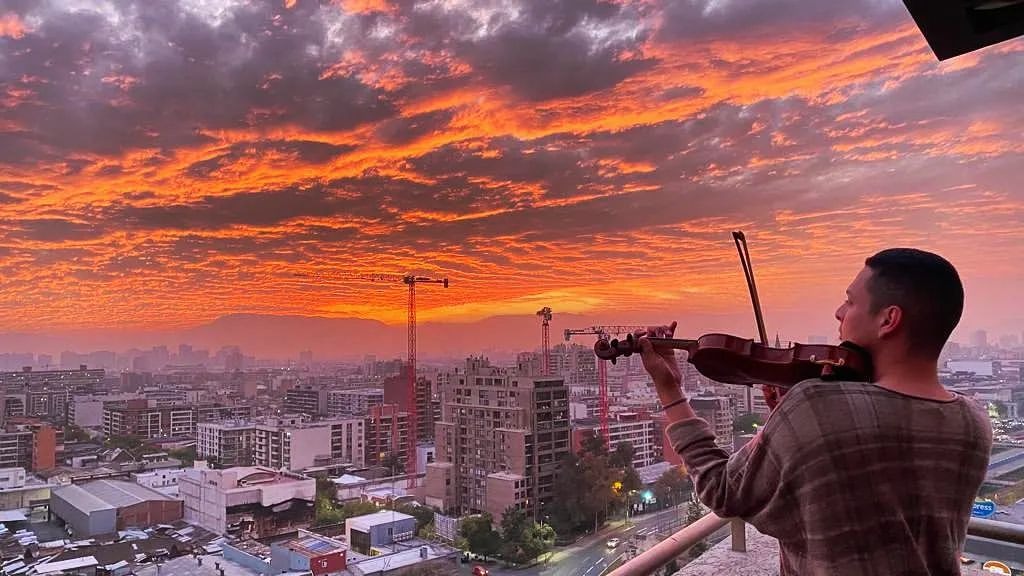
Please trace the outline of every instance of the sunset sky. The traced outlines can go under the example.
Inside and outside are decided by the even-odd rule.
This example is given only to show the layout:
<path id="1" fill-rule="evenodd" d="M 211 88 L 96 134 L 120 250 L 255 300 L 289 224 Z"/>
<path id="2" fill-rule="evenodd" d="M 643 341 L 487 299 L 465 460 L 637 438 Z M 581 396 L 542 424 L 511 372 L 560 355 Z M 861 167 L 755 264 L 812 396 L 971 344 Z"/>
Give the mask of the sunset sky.
<path id="1" fill-rule="evenodd" d="M 493 315 L 532 314 L 543 306 L 600 320 L 750 313 L 748 296 L 730 231 L 746 232 L 766 314 L 794 336 L 836 330 L 832 314 L 865 257 L 883 247 L 906 245 L 938 251 L 959 267 L 968 293 L 963 328 L 1021 333 L 1020 293 L 1024 287 L 1024 40 L 1017 39 L 939 63 L 899 0 L 824 2 L 721 0 L 464 0 L 417 2 L 403 0 L 3 0 L 0 17 L 0 331 L 190 327 L 232 313 L 363 317 L 400 325 L 406 318 L 402 285 L 300 278 L 295 273 L 416 273 L 450 277 L 451 287 L 424 286 L 419 294 L 420 321 L 471 321 Z"/>

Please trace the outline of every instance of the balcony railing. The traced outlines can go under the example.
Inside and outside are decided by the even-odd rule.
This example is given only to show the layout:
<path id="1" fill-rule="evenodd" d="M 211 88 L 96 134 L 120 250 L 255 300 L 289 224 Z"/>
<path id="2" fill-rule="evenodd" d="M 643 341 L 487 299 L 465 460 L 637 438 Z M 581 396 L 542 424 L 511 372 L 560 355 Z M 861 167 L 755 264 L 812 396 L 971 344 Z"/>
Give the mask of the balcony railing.
<path id="1" fill-rule="evenodd" d="M 685 553 L 693 546 L 727 525 L 731 527 L 731 551 L 743 553 L 747 552 L 746 533 L 745 523 L 740 519 L 723 519 L 712 512 L 690 524 L 611 572 L 606 576 L 645 576 L 653 574 L 672 560 Z M 977 518 L 971 518 L 968 525 L 968 535 L 1016 544 L 1024 545 L 1024 525 Z M 680 574 L 687 574 L 684 566 Z M 771 566 L 777 571 L 777 565 Z"/>

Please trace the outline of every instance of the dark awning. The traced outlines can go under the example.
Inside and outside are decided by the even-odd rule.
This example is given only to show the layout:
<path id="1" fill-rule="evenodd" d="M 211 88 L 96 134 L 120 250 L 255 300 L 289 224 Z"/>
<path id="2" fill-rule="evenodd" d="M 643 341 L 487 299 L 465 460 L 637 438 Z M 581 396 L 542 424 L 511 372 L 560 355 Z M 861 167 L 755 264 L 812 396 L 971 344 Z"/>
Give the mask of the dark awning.
<path id="1" fill-rule="evenodd" d="M 1024 0 L 903 0 L 906 6 L 929 45 L 939 60 L 944 60 L 1024 35 Z"/>

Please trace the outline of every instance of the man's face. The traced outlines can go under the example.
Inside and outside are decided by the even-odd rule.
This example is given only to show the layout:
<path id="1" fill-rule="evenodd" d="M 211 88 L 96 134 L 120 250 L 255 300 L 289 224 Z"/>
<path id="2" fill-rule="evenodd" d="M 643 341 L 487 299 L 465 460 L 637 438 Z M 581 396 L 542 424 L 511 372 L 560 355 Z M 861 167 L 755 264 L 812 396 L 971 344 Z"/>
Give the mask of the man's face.
<path id="1" fill-rule="evenodd" d="M 879 338 L 876 314 L 871 313 L 871 299 L 867 289 L 867 284 L 873 272 L 869 267 L 865 266 L 849 286 L 846 292 L 846 299 L 836 311 L 835 316 L 840 323 L 839 334 L 841 341 L 849 341 L 868 349 L 872 347 Z"/>

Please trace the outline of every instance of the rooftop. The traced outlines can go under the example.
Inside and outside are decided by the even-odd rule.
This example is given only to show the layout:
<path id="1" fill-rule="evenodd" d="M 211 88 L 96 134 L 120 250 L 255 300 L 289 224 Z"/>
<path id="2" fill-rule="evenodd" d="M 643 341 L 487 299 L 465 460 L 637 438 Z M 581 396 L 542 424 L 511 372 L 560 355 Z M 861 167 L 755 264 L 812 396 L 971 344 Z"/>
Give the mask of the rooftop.
<path id="1" fill-rule="evenodd" d="M 148 501 L 163 500 L 174 500 L 159 492 L 132 482 L 102 479 L 78 485 L 71 485 L 56 489 L 52 492 L 59 496 L 80 510 L 87 512 L 100 510 L 121 508 Z"/>
<path id="2" fill-rule="evenodd" d="M 416 520 L 413 516 L 394 511 L 382 511 L 376 513 L 350 518 L 346 520 L 347 526 L 364 530 L 368 529 L 373 526 L 406 520 Z"/>
<path id="3" fill-rule="evenodd" d="M 299 537 L 285 543 L 284 547 L 297 552 L 311 558 L 339 550 L 347 550 L 347 546 L 343 543 L 337 540 L 313 533 L 305 532 Z"/>
<path id="4" fill-rule="evenodd" d="M 414 565 L 418 563 L 448 557 L 457 553 L 451 549 L 424 545 L 416 548 L 395 553 L 369 558 L 349 565 L 349 570 L 358 575 L 363 575 L 383 573 Z"/>

